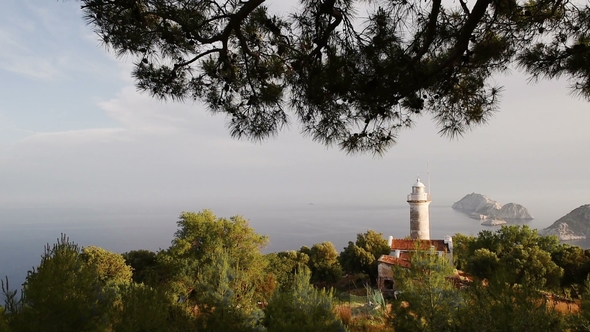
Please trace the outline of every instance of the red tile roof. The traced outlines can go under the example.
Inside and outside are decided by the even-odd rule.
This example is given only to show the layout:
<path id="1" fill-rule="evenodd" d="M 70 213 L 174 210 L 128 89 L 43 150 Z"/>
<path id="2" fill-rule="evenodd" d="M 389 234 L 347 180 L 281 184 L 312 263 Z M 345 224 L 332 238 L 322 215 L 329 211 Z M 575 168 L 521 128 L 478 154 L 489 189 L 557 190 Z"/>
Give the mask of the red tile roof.
<path id="1" fill-rule="evenodd" d="M 412 250 L 416 249 L 416 244 L 418 244 L 420 249 L 426 250 L 434 246 L 436 251 L 448 251 L 448 247 L 444 242 L 444 240 L 425 240 L 403 239 L 393 239 L 391 246 L 391 250 Z"/>
<path id="2" fill-rule="evenodd" d="M 399 258 L 396 258 L 392 256 L 388 255 L 382 255 L 378 260 L 378 262 L 387 264 L 392 265 L 397 265 L 408 268 L 411 266 L 410 258 L 410 254 L 407 252 L 401 252 Z"/>

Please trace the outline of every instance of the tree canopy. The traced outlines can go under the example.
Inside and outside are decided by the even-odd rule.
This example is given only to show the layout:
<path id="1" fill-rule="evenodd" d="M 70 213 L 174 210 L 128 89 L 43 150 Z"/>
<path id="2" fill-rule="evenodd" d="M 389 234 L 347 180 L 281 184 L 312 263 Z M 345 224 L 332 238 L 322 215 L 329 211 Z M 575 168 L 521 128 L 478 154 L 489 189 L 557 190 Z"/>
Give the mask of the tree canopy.
<path id="1" fill-rule="evenodd" d="M 519 66 L 535 79 L 565 77 L 570 80 L 572 92 L 590 99 L 590 10 L 588 6 L 567 0 L 477 0 L 472 2 L 432 0 L 303 0 L 289 13 L 273 13 L 265 6 L 266 0 L 203 1 L 199 0 L 81 0 L 84 17 L 106 45 L 120 55 L 132 55 L 136 60 L 133 73 L 138 89 L 164 100 L 201 100 L 213 112 L 227 115 L 229 131 L 233 137 L 260 140 L 274 135 L 294 118 L 300 125 L 303 133 L 326 145 L 337 145 L 346 152 L 364 152 L 381 153 L 393 145 L 400 130 L 410 128 L 418 116 L 429 113 L 437 123 L 441 134 L 453 136 L 486 122 L 498 107 L 500 87 L 493 83 L 494 75 L 504 72 L 511 66 Z"/>
<path id="2" fill-rule="evenodd" d="M 101 274 L 92 264 L 88 264 L 82 256 L 80 248 L 63 234 L 56 244 L 51 246 L 47 245 L 38 267 L 28 272 L 21 294 L 21 299 L 10 304 L 10 322 L 15 331 L 84 331 L 88 332 L 103 331 L 107 325 L 106 321 L 111 311 L 114 293 L 105 287 Z"/>
<path id="3" fill-rule="evenodd" d="M 132 267 L 126 264 L 124 257 L 120 254 L 108 251 L 102 248 L 94 246 L 82 247 L 81 257 L 84 262 L 98 274 L 98 279 L 105 284 L 109 283 L 118 284 L 131 282 L 133 274 Z"/>
<path id="4" fill-rule="evenodd" d="M 246 307 L 245 303 L 255 304 L 260 298 L 265 282 L 265 270 L 268 263 L 260 251 L 268 242 L 268 237 L 257 234 L 249 225 L 247 220 L 240 216 L 234 216 L 229 219 L 216 217 L 211 210 L 204 210 L 198 213 L 192 212 L 182 212 L 177 223 L 178 229 L 169 249 L 159 253 L 158 259 L 160 278 L 177 292 L 186 296 L 192 294 L 215 302 L 220 293 L 231 294 L 224 289 L 231 289 L 232 298 L 236 301 L 235 306 Z M 194 300 L 192 304 L 202 304 Z"/>
<path id="5" fill-rule="evenodd" d="M 264 324 L 269 332 L 313 331 L 324 332 L 337 332 L 346 331 L 341 321 L 336 317 L 332 300 L 333 294 L 324 289 L 320 290 L 313 287 L 310 283 L 311 275 L 309 270 L 302 270 L 294 275 L 293 283 L 288 291 L 282 292 L 276 292 L 265 309 L 265 315 Z"/>
<path id="6" fill-rule="evenodd" d="M 504 280 L 512 284 L 521 284 L 538 289 L 556 289 L 560 286 L 563 273 L 563 268 L 552 259 L 552 254 L 562 247 L 555 236 L 539 236 L 536 230 L 525 226 L 510 225 L 493 232 L 486 230 L 480 232 L 477 237 L 456 236 L 457 244 L 457 260 L 460 268 L 465 269 L 468 273 L 481 278 L 489 278 L 500 273 Z M 567 260 L 564 256 L 563 260 L 557 260 L 558 263 L 565 265 Z"/>
<path id="7" fill-rule="evenodd" d="M 282 290 L 290 290 L 293 285 L 293 279 L 295 274 L 300 273 L 305 269 L 309 269 L 309 263 L 310 259 L 309 255 L 300 251 L 290 250 L 292 251 L 287 251 L 275 253 L 270 253 L 265 256 L 268 262 L 267 269 Z"/>
<path id="8" fill-rule="evenodd" d="M 338 252 L 332 243 L 328 241 L 320 243 L 314 244 L 311 249 L 305 246 L 300 249 L 300 253 L 309 257 L 308 266 L 311 271 L 311 282 L 336 282 L 342 277 L 342 269 L 338 259 Z"/>
<path id="9" fill-rule="evenodd" d="M 404 331 L 453 331 L 453 318 L 463 303 L 462 295 L 449 278 L 453 273 L 453 267 L 447 257 L 438 255 L 434 250 L 420 250 L 417 243 L 416 249 L 410 252 L 410 267 L 406 269 L 397 265 L 393 267 L 396 285 L 396 290 L 400 291 L 399 300 L 407 301 L 408 305 L 393 305 L 393 323 L 395 330 Z"/>
<path id="10" fill-rule="evenodd" d="M 364 273 L 370 276 L 372 282 L 376 281 L 378 274 L 378 260 L 381 255 L 386 255 L 390 253 L 391 249 L 387 241 L 383 238 L 383 234 L 376 232 L 373 230 L 368 230 L 367 232 L 357 234 L 356 242 L 349 241 L 347 247 L 340 253 L 339 260 L 344 270 L 348 273 Z"/>
<path id="11" fill-rule="evenodd" d="M 147 331 L 365 331 L 370 330 L 395 331 L 587 331 L 590 326 L 590 255 L 588 250 L 558 242 L 557 237 L 542 237 L 529 227 L 508 226 L 494 232 L 483 231 L 477 236 L 455 236 L 454 258 L 474 277 L 472 282 L 459 282 L 449 257 L 416 247 L 410 254 L 409 268 L 393 267 L 397 297 L 391 300 L 390 313 L 384 316 L 383 305 L 370 289 L 361 289 L 366 296 L 359 297 L 357 285 L 352 290 L 338 278 L 341 268 L 338 259 L 346 261 L 349 268 L 363 268 L 367 258 L 389 249 L 379 233 L 370 230 L 358 235 L 348 254 L 339 256 L 331 242 L 322 242 L 299 250 L 262 255 L 260 249 L 268 239 L 256 233 L 242 217 L 218 218 L 209 209 L 197 213 L 185 212 L 180 215 L 177 232 L 170 248 L 153 253 L 145 250 L 136 250 L 120 255 L 92 246 L 81 248 L 63 235 L 53 246 L 46 246 L 39 265 L 28 273 L 20 293 L 8 286 L 8 278 L 0 281 L 0 332 L 77 331 Z M 143 282 L 131 278 L 132 269 L 125 262 L 139 269 Z M 336 289 L 317 289 L 311 282 L 324 286 L 335 285 Z M 366 254 L 356 255 L 362 249 Z"/>

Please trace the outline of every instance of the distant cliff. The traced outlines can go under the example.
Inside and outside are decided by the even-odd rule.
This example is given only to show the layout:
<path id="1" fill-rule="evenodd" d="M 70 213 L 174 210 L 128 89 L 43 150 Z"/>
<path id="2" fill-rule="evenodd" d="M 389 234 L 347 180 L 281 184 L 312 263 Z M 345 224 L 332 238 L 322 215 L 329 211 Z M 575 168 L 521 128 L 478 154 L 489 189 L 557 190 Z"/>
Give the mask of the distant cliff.
<path id="1" fill-rule="evenodd" d="M 525 207 L 519 204 L 513 203 L 508 203 L 503 205 L 498 213 L 496 217 L 503 219 L 534 219 L 533 217 Z"/>
<path id="2" fill-rule="evenodd" d="M 561 240 L 565 241 L 569 240 L 586 239 L 586 238 L 590 232 L 590 204 L 583 205 L 573 210 L 566 215 L 554 222 L 551 226 L 539 231 L 539 234 L 544 235 L 556 235 Z"/>
<path id="3" fill-rule="evenodd" d="M 534 219 L 533 217 L 525 207 L 519 204 L 509 203 L 504 206 L 482 194 L 472 193 L 465 196 L 459 201 L 453 204 L 451 208 L 469 214 L 472 218 L 479 219 Z"/>

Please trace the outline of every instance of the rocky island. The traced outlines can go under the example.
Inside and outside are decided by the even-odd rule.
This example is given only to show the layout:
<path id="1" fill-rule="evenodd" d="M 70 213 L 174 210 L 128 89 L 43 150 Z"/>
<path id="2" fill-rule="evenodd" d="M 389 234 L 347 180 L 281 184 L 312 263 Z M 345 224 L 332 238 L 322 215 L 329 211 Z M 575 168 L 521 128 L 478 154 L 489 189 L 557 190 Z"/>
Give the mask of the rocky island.
<path id="1" fill-rule="evenodd" d="M 484 195 L 476 193 L 472 193 L 465 196 L 460 200 L 452 205 L 452 208 L 467 214 L 472 218 L 482 220 L 482 225 L 487 225 L 492 226 L 501 225 L 506 223 L 505 219 L 531 220 L 533 217 L 525 207 L 519 204 L 511 203 L 503 205 L 491 199 Z"/>
<path id="2" fill-rule="evenodd" d="M 579 207 L 573 210 L 566 215 L 554 222 L 551 226 L 539 231 L 539 235 L 556 235 L 560 240 L 564 241 L 586 239 L 590 229 L 590 203 Z"/>
<path id="3" fill-rule="evenodd" d="M 488 226 L 497 226 L 506 224 L 508 223 L 504 220 L 500 219 L 486 219 L 481 222 L 481 225 Z"/>

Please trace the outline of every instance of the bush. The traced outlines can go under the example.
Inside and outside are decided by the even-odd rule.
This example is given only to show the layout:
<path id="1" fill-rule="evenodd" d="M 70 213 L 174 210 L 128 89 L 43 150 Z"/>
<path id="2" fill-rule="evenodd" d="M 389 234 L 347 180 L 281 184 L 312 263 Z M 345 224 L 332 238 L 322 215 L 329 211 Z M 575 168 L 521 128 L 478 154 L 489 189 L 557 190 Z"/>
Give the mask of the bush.
<path id="1" fill-rule="evenodd" d="M 316 289 L 310 283 L 310 273 L 306 271 L 295 275 L 294 280 L 293 289 L 289 292 L 276 291 L 265 310 L 265 324 L 268 332 L 299 332 L 303 331 L 326 332 L 340 332 L 345 330 L 341 320 L 337 316 L 334 309 L 332 299 L 332 292 Z"/>

